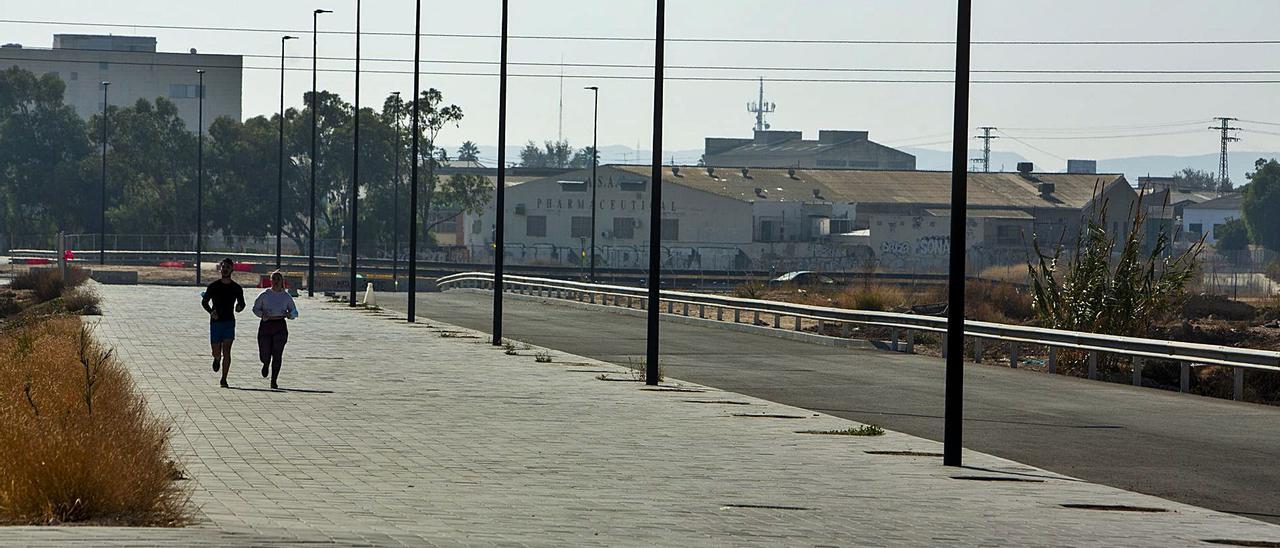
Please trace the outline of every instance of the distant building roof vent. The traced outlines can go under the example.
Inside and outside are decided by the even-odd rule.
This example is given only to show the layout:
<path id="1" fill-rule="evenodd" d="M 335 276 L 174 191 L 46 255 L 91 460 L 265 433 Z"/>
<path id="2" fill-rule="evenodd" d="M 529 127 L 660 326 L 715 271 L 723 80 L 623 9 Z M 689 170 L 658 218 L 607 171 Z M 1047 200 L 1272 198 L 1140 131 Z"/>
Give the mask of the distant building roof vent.
<path id="1" fill-rule="evenodd" d="M 7 48 L 20 49 L 24 46 L 18 43 L 7 43 L 0 46 L 0 48 Z"/>
<path id="2" fill-rule="evenodd" d="M 1050 182 L 1040 182 L 1038 186 L 1041 195 L 1046 197 L 1051 195 L 1055 192 L 1056 188 L 1054 183 Z"/>
<path id="3" fill-rule="evenodd" d="M 821 200 L 825 200 L 826 199 L 822 197 L 821 193 L 821 189 L 817 188 L 813 188 L 815 189 L 812 189 L 812 193 L 815 199 Z"/>
<path id="4" fill-rule="evenodd" d="M 799 179 L 796 174 L 796 170 L 793 168 L 789 168 L 787 172 L 788 173 L 788 177 L 792 179 L 797 180 Z"/>
<path id="5" fill-rule="evenodd" d="M 672 166 L 672 172 L 675 177 L 683 177 L 680 172 L 680 167 L 676 166 Z"/>
<path id="6" fill-rule="evenodd" d="M 741 170 L 742 177 L 746 179 L 751 179 L 752 177 L 750 174 L 749 169 L 745 167 L 744 166 Z"/>
<path id="7" fill-rule="evenodd" d="M 1017 170 L 1021 175 L 1025 176 L 1029 176 L 1034 170 L 1034 164 L 1031 162 L 1018 162 L 1017 165 Z"/>
<path id="8" fill-rule="evenodd" d="M 707 168 L 706 166 L 706 171 L 707 175 L 713 178 L 715 178 L 715 168 L 713 167 L 708 166 Z"/>
<path id="9" fill-rule="evenodd" d="M 767 200 L 767 194 L 764 188 L 756 187 L 754 190 L 755 195 L 760 198 L 766 198 Z"/>
<path id="10" fill-rule="evenodd" d="M 193 55 L 197 54 L 197 49 L 195 48 L 190 48 L 189 53 Z"/>

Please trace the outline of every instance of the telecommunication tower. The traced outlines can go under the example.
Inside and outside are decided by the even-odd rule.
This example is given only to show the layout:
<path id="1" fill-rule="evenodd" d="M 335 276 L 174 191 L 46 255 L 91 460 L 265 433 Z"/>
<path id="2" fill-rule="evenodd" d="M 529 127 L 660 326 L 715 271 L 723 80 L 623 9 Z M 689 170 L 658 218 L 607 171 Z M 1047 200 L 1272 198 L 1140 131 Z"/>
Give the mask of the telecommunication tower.
<path id="1" fill-rule="evenodd" d="M 1221 145 L 1218 188 L 1220 192 L 1231 190 L 1228 166 L 1228 144 L 1231 142 L 1238 142 L 1240 138 L 1233 136 L 1231 132 L 1240 130 L 1240 128 L 1232 127 L 1230 123 L 1239 119 L 1228 117 L 1214 117 L 1221 124 L 1218 126 L 1210 126 L 1209 129 L 1219 131 L 1221 136 Z"/>
<path id="2" fill-rule="evenodd" d="M 765 115 L 776 111 L 776 103 L 766 103 L 764 99 L 763 82 L 763 78 L 760 77 L 758 102 L 748 103 L 747 108 L 748 112 L 755 114 L 756 118 L 754 130 L 759 131 L 768 130 L 771 126 L 765 121 Z"/>
<path id="3" fill-rule="evenodd" d="M 982 172 L 990 172 L 990 148 L 991 140 L 1000 138 L 991 134 L 994 131 L 998 129 L 994 127 L 980 127 L 979 129 L 983 131 L 983 135 L 975 137 L 979 139 L 983 140 L 982 158 L 978 159 L 974 159 L 973 162 L 978 163 L 982 166 Z"/>

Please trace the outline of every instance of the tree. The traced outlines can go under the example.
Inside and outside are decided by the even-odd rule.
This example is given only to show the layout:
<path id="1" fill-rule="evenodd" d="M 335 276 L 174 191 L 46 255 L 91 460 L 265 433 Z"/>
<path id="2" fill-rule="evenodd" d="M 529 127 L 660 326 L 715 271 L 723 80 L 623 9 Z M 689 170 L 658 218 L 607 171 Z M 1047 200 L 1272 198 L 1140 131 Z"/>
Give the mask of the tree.
<path id="1" fill-rule="evenodd" d="M 1280 163 L 1275 159 L 1268 160 L 1260 159 L 1255 162 L 1255 171 L 1246 176 L 1251 181 L 1243 190 L 1243 209 L 1244 221 L 1248 228 L 1249 235 L 1252 241 L 1270 250 L 1280 252 Z"/>
<path id="2" fill-rule="evenodd" d="M 1173 178 L 1176 184 L 1176 188 L 1184 190 L 1207 190 L 1212 191 L 1218 189 L 1218 178 L 1212 173 L 1190 167 L 1187 167 L 1174 174 Z"/>
<path id="3" fill-rule="evenodd" d="M 548 166 L 548 162 L 545 152 L 533 141 L 531 140 L 526 143 L 520 154 L 521 166 L 529 168 L 544 168 Z"/>
<path id="4" fill-rule="evenodd" d="M 531 168 L 570 168 L 574 150 L 567 141 L 545 141 L 541 148 L 532 140 L 527 142 L 521 153 L 521 166 Z"/>
<path id="5" fill-rule="evenodd" d="M 1215 229 L 1216 247 L 1220 254 L 1226 255 L 1234 264 L 1241 264 L 1246 256 L 1250 242 L 1247 226 L 1242 219 L 1231 219 L 1219 228 Z"/>
<path id="6" fill-rule="evenodd" d="M 95 227 L 97 216 L 89 217 L 87 207 L 99 193 L 85 181 L 84 164 L 92 153 L 84 122 L 71 107 L 63 104 L 64 82 L 53 75 L 36 76 L 30 72 L 14 67 L 0 72 L 0 232 L 17 233 L 53 232 L 59 229 L 79 231 Z"/>
<path id="7" fill-rule="evenodd" d="M 467 140 L 459 148 L 457 152 L 457 160 L 465 162 L 479 162 L 479 157 L 480 151 L 478 146 L 473 141 Z"/>
<path id="8" fill-rule="evenodd" d="M 599 159 L 598 155 L 594 154 L 594 148 L 589 146 L 579 150 L 575 153 L 573 158 L 570 162 L 568 167 L 575 169 L 578 169 L 591 167 L 593 156 L 598 164 Z"/>

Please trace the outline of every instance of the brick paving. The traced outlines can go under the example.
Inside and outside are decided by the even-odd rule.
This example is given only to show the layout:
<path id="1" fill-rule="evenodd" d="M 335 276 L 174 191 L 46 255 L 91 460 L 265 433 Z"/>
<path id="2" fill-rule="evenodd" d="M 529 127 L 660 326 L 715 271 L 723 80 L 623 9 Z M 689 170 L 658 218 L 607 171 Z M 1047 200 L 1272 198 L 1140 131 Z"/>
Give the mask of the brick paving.
<path id="1" fill-rule="evenodd" d="M 878 438 L 799 434 L 798 430 L 844 429 L 857 423 L 674 380 L 664 385 L 699 391 L 645 390 L 640 382 L 602 381 L 595 377 L 628 378 L 623 368 L 552 351 L 552 363 L 536 363 L 533 348 L 510 355 L 488 345 L 486 336 L 428 319 L 412 327 L 389 313 L 355 310 L 320 300 L 299 299 L 302 316 L 293 325 L 278 393 L 258 374 L 251 316 L 242 314 L 229 391 L 220 389 L 209 366 L 206 323 L 194 288 L 102 287 L 106 314 L 97 324 L 97 335 L 117 348 L 156 413 L 174 421 L 176 451 L 191 478 L 197 523 L 180 529 L 14 527 L 0 529 L 0 545 L 291 545 L 302 544 L 446 546 L 745 546 L 1056 545 L 1159 546 L 1202 545 L 1206 538 L 1280 542 L 1280 527 L 1084 482 L 983 454 L 967 453 L 967 469 L 945 468 L 938 457 L 876 455 L 866 451 L 940 452 L 941 444 L 892 432 Z M 1102 504 L 1160 508 L 1167 512 L 1145 513 L 1071 509 L 1062 504 Z M 996 477 L 1031 481 L 971 481 L 956 476 Z M 738 414 L 794 416 L 799 418 L 742 417 Z"/>

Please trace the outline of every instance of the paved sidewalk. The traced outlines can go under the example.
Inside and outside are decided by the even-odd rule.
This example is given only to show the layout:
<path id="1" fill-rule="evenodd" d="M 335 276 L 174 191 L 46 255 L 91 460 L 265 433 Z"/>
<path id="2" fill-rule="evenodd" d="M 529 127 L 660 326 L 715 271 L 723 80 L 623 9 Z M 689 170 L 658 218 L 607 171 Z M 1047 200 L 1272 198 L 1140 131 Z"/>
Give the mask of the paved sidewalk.
<path id="1" fill-rule="evenodd" d="M 846 428 L 856 423 L 717 390 L 682 385 L 696 391 L 650 391 L 638 383 L 596 380 L 602 370 L 624 378 L 621 368 L 552 351 L 553 363 L 536 363 L 531 349 L 510 357 L 471 333 L 429 320 L 412 327 L 390 315 L 302 299 L 280 379 L 285 392 L 271 392 L 258 374 L 251 316 L 242 315 L 229 390 L 220 390 L 209 367 L 206 325 L 195 288 L 102 287 L 106 313 L 96 331 L 105 342 L 115 345 L 157 413 L 173 418 L 176 428 L 175 447 L 193 481 L 198 524 L 180 529 L 64 528 L 0 528 L 0 544 L 263 545 L 321 542 L 349 545 L 724 546 L 1072 545 L 1143 546 L 1203 545 L 1206 538 L 1280 542 L 1280 527 L 1078 481 L 979 453 L 967 453 L 968 470 L 941 467 L 941 458 L 868 454 L 872 451 L 940 452 L 938 443 L 894 433 L 872 438 L 799 434 L 795 431 Z M 1168 510 L 1159 514 L 1065 508 L 1062 504 L 1128 505 Z M 1025 481 L 972 481 L 957 476 L 1017 479 Z M 741 417 L 736 414 L 793 416 L 798 418 Z"/>

